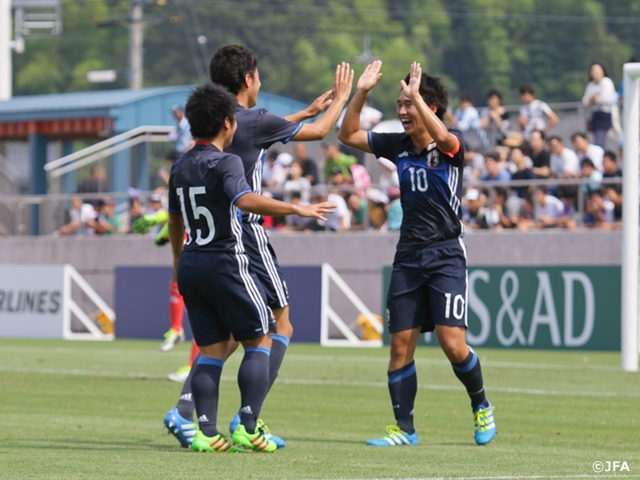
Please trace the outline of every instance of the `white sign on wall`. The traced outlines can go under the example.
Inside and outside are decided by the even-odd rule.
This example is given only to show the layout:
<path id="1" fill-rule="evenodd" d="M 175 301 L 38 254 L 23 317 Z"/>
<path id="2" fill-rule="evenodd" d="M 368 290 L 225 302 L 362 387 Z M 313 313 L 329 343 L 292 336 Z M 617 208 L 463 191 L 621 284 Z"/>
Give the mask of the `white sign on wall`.
<path id="1" fill-rule="evenodd" d="M 17 265 L 0 265 L 0 337 L 11 337 L 58 338 L 63 338 L 63 309 L 64 265 L 41 266 Z"/>
<path id="2" fill-rule="evenodd" d="M 27 338 L 101 339 L 106 340 L 115 338 L 112 333 L 104 333 L 79 306 L 73 299 L 71 295 L 72 282 L 76 284 L 93 303 L 112 323 L 115 319 L 114 312 L 71 265 L 18 265 L 6 264 L 0 266 L 0 337 Z M 71 328 L 71 318 L 72 314 L 84 327 L 87 332 L 73 332 Z"/>

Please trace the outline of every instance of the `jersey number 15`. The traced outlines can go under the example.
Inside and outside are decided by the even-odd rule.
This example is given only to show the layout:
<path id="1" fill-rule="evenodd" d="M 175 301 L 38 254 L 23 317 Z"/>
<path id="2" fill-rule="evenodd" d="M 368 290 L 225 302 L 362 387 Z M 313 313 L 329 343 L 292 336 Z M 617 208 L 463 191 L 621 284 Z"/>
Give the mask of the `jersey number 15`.
<path id="1" fill-rule="evenodd" d="M 197 220 L 203 217 L 207 224 L 208 233 L 207 237 L 203 238 L 201 229 L 196 229 L 196 235 L 195 242 L 199 245 L 205 245 L 211 241 L 215 235 L 215 228 L 213 216 L 210 210 L 205 207 L 197 205 L 196 195 L 206 194 L 206 189 L 203 185 L 198 187 L 189 187 L 188 192 L 193 219 Z M 186 212 L 184 190 L 182 187 L 175 190 L 180 200 L 181 207 L 185 229 L 188 239 L 187 244 L 191 243 L 193 239 L 192 234 L 192 228 L 189 222 L 189 217 Z"/>

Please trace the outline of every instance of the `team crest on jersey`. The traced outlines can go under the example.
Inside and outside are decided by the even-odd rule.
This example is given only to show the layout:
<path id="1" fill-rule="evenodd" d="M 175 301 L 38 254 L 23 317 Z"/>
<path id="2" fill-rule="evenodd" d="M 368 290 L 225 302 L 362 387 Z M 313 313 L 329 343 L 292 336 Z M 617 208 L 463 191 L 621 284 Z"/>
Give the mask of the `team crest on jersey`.
<path id="1" fill-rule="evenodd" d="M 435 149 L 428 153 L 427 159 L 427 163 L 430 168 L 435 168 L 439 165 L 440 161 L 439 154 L 437 149 Z"/>

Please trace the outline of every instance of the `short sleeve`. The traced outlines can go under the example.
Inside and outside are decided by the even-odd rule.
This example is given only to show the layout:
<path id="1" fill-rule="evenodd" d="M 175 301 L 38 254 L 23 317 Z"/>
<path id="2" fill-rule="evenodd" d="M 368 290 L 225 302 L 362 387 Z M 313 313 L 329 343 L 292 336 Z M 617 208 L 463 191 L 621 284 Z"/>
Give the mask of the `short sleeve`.
<path id="1" fill-rule="evenodd" d="M 275 143 L 279 142 L 286 143 L 291 140 L 300 129 L 302 124 L 298 122 L 292 122 L 278 116 L 269 113 L 263 109 L 259 111 L 256 132 L 256 144 L 262 148 L 268 148 Z"/>
<path id="2" fill-rule="evenodd" d="M 244 169 L 241 158 L 231 154 L 227 154 L 224 159 L 221 159 L 218 164 L 219 174 L 224 192 L 233 203 L 241 196 L 252 191 L 246 181 Z"/>
<path id="3" fill-rule="evenodd" d="M 382 133 L 368 132 L 369 140 L 369 145 L 372 151 L 377 158 L 382 157 L 391 160 L 395 165 L 396 161 L 396 146 L 400 134 L 392 133 Z"/>
<path id="4" fill-rule="evenodd" d="M 457 148 L 450 152 L 441 151 L 447 158 L 448 162 L 455 166 L 463 166 L 464 162 L 464 144 L 463 140 L 462 133 L 457 130 L 449 130 L 449 132 L 455 136 L 458 140 L 458 144 Z"/>

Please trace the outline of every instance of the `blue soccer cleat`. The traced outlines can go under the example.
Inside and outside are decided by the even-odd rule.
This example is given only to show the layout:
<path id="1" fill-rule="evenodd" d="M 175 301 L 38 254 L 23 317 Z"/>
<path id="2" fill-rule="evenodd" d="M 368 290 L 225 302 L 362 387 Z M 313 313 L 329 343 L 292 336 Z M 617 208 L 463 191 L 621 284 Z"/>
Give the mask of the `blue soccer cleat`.
<path id="1" fill-rule="evenodd" d="M 379 446 L 383 447 L 396 446 L 414 446 L 419 444 L 417 432 L 415 429 L 413 435 L 403 431 L 396 425 L 391 425 L 386 428 L 386 435 L 381 438 L 374 439 L 367 441 L 367 445 L 372 446 Z"/>
<path id="2" fill-rule="evenodd" d="M 196 434 L 197 428 L 194 422 L 184 419 L 178 412 L 177 407 L 174 407 L 166 414 L 162 425 L 168 430 L 168 433 L 173 435 L 178 441 L 183 448 L 190 448 Z"/>
<path id="3" fill-rule="evenodd" d="M 269 428 L 261 419 L 257 419 L 257 428 L 261 430 L 267 440 L 271 440 L 276 444 L 278 448 L 286 448 L 286 442 L 281 438 L 271 433 Z M 240 423 L 240 417 L 237 413 L 233 418 L 229 426 L 229 430 L 232 435 L 235 431 Z"/>
<path id="4" fill-rule="evenodd" d="M 488 402 L 488 406 L 479 408 L 474 411 L 475 434 L 474 432 L 475 442 L 479 445 L 485 445 L 491 442 L 494 438 L 497 432 L 493 414 L 493 407 L 490 401 Z"/>
<path id="5" fill-rule="evenodd" d="M 229 431 L 232 436 L 240 423 L 240 418 L 239 414 L 235 414 L 229 426 Z"/>

